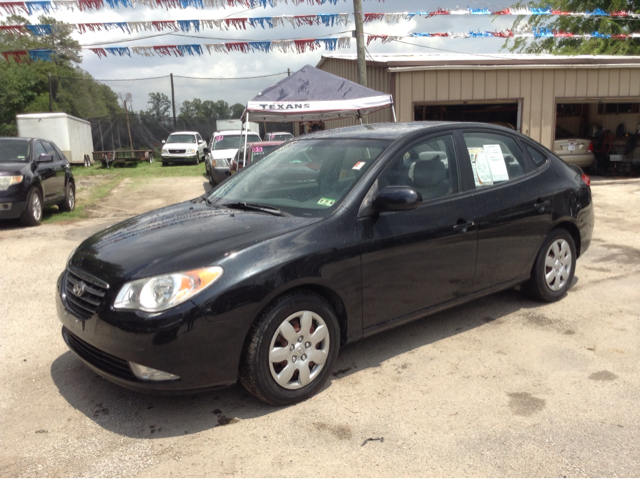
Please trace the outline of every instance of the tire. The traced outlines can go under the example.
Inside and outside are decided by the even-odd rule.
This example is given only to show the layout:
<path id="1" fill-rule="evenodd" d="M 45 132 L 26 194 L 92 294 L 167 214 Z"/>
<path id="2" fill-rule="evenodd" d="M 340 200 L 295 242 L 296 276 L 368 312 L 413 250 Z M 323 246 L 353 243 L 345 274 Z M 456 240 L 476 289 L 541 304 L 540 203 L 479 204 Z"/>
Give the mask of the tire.
<path id="1" fill-rule="evenodd" d="M 40 192 L 37 188 L 31 188 L 27 196 L 27 207 L 20 217 L 20 222 L 26 226 L 37 226 L 41 224 L 43 208 L 42 200 L 42 196 Z"/>
<path id="2" fill-rule="evenodd" d="M 168 163 L 163 161 L 162 164 L 163 167 L 165 167 L 169 164 Z"/>
<path id="3" fill-rule="evenodd" d="M 196 153 L 195 164 L 195 165 L 199 165 L 200 161 L 200 157 L 198 153 Z"/>
<path id="4" fill-rule="evenodd" d="M 337 357 L 340 344 L 340 331 L 336 315 L 331 306 L 321 296 L 308 292 L 298 292 L 280 298 L 268 308 L 252 326 L 246 341 L 240 366 L 240 380 L 244 387 L 253 395 L 264 402 L 277 406 L 282 406 L 302 401 L 312 396 L 321 389 L 331 373 Z M 281 359 L 277 363 L 273 359 Z"/>
<path id="5" fill-rule="evenodd" d="M 208 178 L 209 182 L 212 187 L 216 185 L 217 183 L 213 178 L 211 171 L 209 171 Z"/>
<path id="6" fill-rule="evenodd" d="M 65 198 L 62 202 L 58 204 L 60 211 L 67 212 L 73 211 L 75 208 L 75 186 L 73 182 L 69 181 L 67 185 L 66 190 Z"/>
<path id="7" fill-rule="evenodd" d="M 553 302 L 559 300 L 566 294 L 572 283 L 574 277 L 576 261 L 576 251 L 574 241 L 570 233 L 564 229 L 558 229 L 551 232 L 544 241 L 533 265 L 531 277 L 523 286 L 523 291 L 533 299 L 543 302 Z"/>

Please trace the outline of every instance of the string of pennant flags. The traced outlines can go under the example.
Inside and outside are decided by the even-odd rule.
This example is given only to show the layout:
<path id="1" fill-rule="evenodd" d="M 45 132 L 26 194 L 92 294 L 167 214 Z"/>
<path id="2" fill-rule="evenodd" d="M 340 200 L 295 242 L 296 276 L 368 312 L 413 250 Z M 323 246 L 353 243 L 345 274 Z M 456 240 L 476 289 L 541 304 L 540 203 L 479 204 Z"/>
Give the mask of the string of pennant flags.
<path id="1" fill-rule="evenodd" d="M 173 45 L 97 47 L 83 47 L 83 49 L 90 50 L 100 58 L 105 58 L 110 56 L 130 58 L 134 55 L 148 57 L 188 56 L 203 55 L 205 51 L 209 54 L 238 52 L 243 53 L 279 51 L 283 53 L 303 53 L 323 48 L 328 51 L 351 48 L 351 36 L 343 37 L 307 39 L 214 43 Z M 406 35 L 366 35 L 367 46 L 376 41 L 387 43 L 413 38 L 426 38 L 430 37 L 447 38 L 562 38 L 595 39 L 640 39 L 640 32 L 628 34 L 613 35 L 596 32 L 581 34 L 554 31 L 544 28 L 534 28 L 521 31 L 475 31 L 458 33 L 452 32 L 414 33 Z M 52 61 L 56 54 L 55 50 L 45 49 L 27 50 L 1 52 L 5 61 L 12 60 L 19 63 L 25 61 Z"/>
<path id="2" fill-rule="evenodd" d="M 207 29 L 228 30 L 233 27 L 238 30 L 247 30 L 247 27 L 256 28 L 273 28 L 289 24 L 293 27 L 323 25 L 328 27 L 339 26 L 346 26 L 349 22 L 349 13 L 338 13 L 336 14 L 299 15 L 287 15 L 268 17 L 234 18 L 203 20 L 186 20 L 115 22 L 83 23 L 62 25 L 63 29 L 70 26 L 80 33 L 119 30 L 127 34 L 149 31 L 181 31 L 185 33 L 196 32 Z M 52 35 L 57 25 L 39 24 L 41 25 L 0 25 L 0 32 L 4 32 L 17 35 L 31 34 L 35 36 L 41 36 Z"/>
<path id="3" fill-rule="evenodd" d="M 328 4 L 337 5 L 340 0 L 48 0 L 44 1 L 18 1 L 0 2 L 0 14 L 4 12 L 9 15 L 24 13 L 28 15 L 43 13 L 50 14 L 60 9 L 86 11 L 100 10 L 108 7 L 112 9 L 144 7 L 150 8 L 181 9 L 194 8 L 198 9 L 213 8 L 240 7 L 246 8 L 273 7 L 283 4 L 292 4 L 296 6 L 303 4 L 318 5 Z M 410 20 L 416 16 L 429 18 L 441 15 L 485 15 L 489 16 L 506 15 L 514 15 L 533 16 L 537 15 L 556 16 L 591 17 L 640 18 L 640 13 L 622 10 L 611 12 L 598 8 L 581 12 L 573 12 L 549 8 L 534 8 L 518 6 L 499 10 L 467 8 L 463 9 L 447 9 L 439 8 L 435 11 L 407 13 L 370 13 L 364 15 L 364 21 L 384 20 L 388 22 L 403 20 Z M 376 0 L 381 3 L 385 0 Z"/>
<path id="4" fill-rule="evenodd" d="M 80 33 L 119 30 L 128 34 L 150 31 L 181 31 L 185 33 L 196 32 L 207 29 L 229 30 L 231 28 L 238 30 L 247 30 L 248 27 L 253 28 L 271 29 L 289 24 L 293 27 L 320 25 L 331 27 L 336 26 L 347 26 L 350 22 L 350 13 L 337 13 L 335 14 L 298 15 L 267 16 L 263 17 L 242 17 L 218 19 L 209 19 L 120 22 L 104 22 L 69 24 L 60 27 L 65 28 L 69 25 Z M 397 13 L 364 13 L 364 22 L 385 21 L 389 23 L 412 20 L 415 16 L 428 17 L 438 15 L 456 15 L 469 11 L 440 10 L 436 12 Z M 34 25 L 0 25 L 0 32 L 18 35 L 30 34 L 36 36 L 52 35 L 57 26 L 46 24 Z M 627 17 L 640 18 L 640 14 L 623 12 Z M 566 15 L 579 16 L 584 16 L 588 13 L 566 13 Z M 521 15 L 523 9 L 517 9 L 515 14 Z M 618 12 L 618 16 L 623 17 L 622 13 Z M 600 12 L 595 13 L 602 17 Z M 529 11 L 538 9 L 526 9 Z"/>

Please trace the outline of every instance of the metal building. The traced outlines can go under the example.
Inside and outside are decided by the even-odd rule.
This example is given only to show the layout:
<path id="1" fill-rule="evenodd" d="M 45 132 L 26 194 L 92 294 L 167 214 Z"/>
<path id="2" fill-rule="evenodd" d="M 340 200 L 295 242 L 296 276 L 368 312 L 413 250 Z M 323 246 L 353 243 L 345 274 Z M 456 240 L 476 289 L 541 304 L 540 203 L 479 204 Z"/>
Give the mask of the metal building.
<path id="1" fill-rule="evenodd" d="M 513 127 L 551 149 L 555 137 L 556 127 L 572 130 L 576 136 L 590 136 L 594 128 L 620 132 L 621 127 L 625 134 L 638 132 L 640 122 L 640 56 L 572 56 L 509 54 L 389 54 L 368 56 L 367 65 L 368 87 L 393 95 L 398 122 L 428 120 L 483 121 Z M 357 67 L 355 54 L 324 54 L 317 68 L 357 82 Z M 392 112 L 388 109 L 369 116 L 369 123 L 392 121 Z M 337 121 L 326 124 L 328 128 L 350 125 L 353 121 Z M 640 151 L 635 151 L 634 156 L 640 156 Z"/>

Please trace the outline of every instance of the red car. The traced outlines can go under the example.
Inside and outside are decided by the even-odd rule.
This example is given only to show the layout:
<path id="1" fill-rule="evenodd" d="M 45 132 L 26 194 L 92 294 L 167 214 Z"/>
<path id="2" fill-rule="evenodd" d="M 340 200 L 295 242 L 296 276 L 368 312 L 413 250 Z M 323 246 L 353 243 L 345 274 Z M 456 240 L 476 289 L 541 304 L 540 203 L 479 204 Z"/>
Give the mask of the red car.
<path id="1" fill-rule="evenodd" d="M 266 141 L 264 142 L 257 142 L 247 143 L 246 150 L 247 151 L 246 158 L 246 165 L 249 165 L 253 161 L 257 161 L 263 158 L 284 142 L 282 141 Z M 237 152 L 230 166 L 230 171 L 232 174 L 243 168 L 245 159 L 244 154 L 245 149 L 243 145 Z"/>

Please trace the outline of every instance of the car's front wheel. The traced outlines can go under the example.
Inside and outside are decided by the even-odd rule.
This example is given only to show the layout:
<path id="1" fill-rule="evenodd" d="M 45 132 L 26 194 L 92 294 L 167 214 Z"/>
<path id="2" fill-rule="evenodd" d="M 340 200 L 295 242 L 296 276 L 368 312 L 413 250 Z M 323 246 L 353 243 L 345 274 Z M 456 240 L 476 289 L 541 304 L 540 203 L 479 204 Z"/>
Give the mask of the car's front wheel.
<path id="1" fill-rule="evenodd" d="M 75 187 L 72 181 L 69 181 L 67 185 L 66 190 L 65 198 L 62 202 L 58 204 L 60 210 L 65 212 L 69 212 L 74 210 L 75 206 Z"/>
<path id="2" fill-rule="evenodd" d="M 23 225 L 30 226 L 36 226 L 41 224 L 43 210 L 42 197 L 41 192 L 36 188 L 34 187 L 29 190 L 27 197 L 27 207 L 20 217 L 20 220 Z"/>
<path id="3" fill-rule="evenodd" d="M 298 402 L 307 399 L 319 391 L 330 375 L 338 353 L 340 342 L 339 326 L 336 315 L 331 306 L 322 297 L 310 292 L 298 292 L 281 298 L 265 311 L 252 327 L 244 348 L 240 368 L 240 379 L 245 388 L 256 397 L 272 405 L 281 406 Z"/>
<path id="4" fill-rule="evenodd" d="M 534 263 L 530 279 L 523 286 L 523 290 L 534 299 L 545 302 L 553 302 L 563 297 L 570 287 L 574 276 L 576 264 L 576 252 L 574 240 L 569 232 L 564 229 L 558 229 L 551 232 L 544 241 Z"/>

